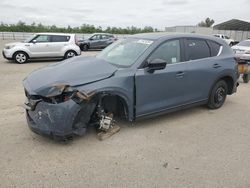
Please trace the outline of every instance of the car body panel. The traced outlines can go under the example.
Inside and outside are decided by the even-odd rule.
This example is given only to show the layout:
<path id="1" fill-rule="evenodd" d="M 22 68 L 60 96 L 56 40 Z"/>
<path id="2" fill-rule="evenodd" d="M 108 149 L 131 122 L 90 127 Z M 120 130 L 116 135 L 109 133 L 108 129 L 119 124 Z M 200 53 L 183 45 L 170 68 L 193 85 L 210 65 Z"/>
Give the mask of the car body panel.
<path id="1" fill-rule="evenodd" d="M 232 47 L 232 48 L 234 52 L 236 57 L 242 60 L 245 60 L 250 61 L 250 46 L 242 46 L 239 44 L 240 45 L 236 45 Z M 250 41 L 250 40 L 246 40 L 246 41 Z"/>
<path id="2" fill-rule="evenodd" d="M 99 49 L 104 48 L 113 43 L 116 39 L 112 34 L 106 33 L 95 33 L 91 35 L 88 39 L 85 39 L 79 43 L 80 47 L 84 45 L 87 45 L 89 49 Z"/>
<path id="3" fill-rule="evenodd" d="M 82 85 L 86 84 L 100 80 L 105 79 L 113 75 L 117 68 L 111 65 L 103 60 L 96 59 L 95 57 L 83 57 L 78 57 L 72 58 L 60 63 L 52 64 L 43 68 L 37 70 L 31 73 L 25 80 L 31 89 L 32 87 L 32 91 L 40 95 L 46 96 L 46 92 L 50 91 L 46 89 L 56 85 L 69 85 L 73 87 L 78 85 Z M 47 79 L 47 75 L 50 75 L 50 79 Z M 95 68 L 98 67 L 98 69 Z"/>
<path id="4" fill-rule="evenodd" d="M 74 34 L 54 33 L 36 33 L 33 38 L 30 39 L 30 41 L 22 42 L 10 43 L 6 44 L 3 50 L 5 57 L 9 59 L 13 59 L 13 55 L 18 51 L 22 51 L 28 54 L 29 58 L 41 58 L 60 57 L 64 57 L 65 53 L 70 50 L 75 51 L 77 56 L 81 54 L 80 48 L 75 43 L 75 36 Z M 32 42 L 34 41 L 32 40 L 41 35 L 52 36 L 66 36 L 70 37 L 69 41 L 63 42 L 51 42 L 53 41 L 47 42 Z"/>
<path id="5" fill-rule="evenodd" d="M 110 95 L 118 96 L 125 102 L 127 109 L 127 118 L 131 121 L 147 116 L 154 115 L 171 110 L 182 109 L 188 106 L 192 106 L 206 103 L 213 85 L 222 78 L 226 77 L 232 79 L 234 89 L 237 82 L 237 70 L 233 52 L 226 42 L 213 37 L 190 34 L 175 34 L 169 35 L 158 33 L 160 34 L 141 34 L 132 36 L 131 38 L 140 39 L 152 40 L 153 42 L 134 62 L 130 67 L 124 68 L 114 66 L 103 60 L 93 57 L 77 57 L 61 62 L 47 66 L 32 73 L 24 80 L 23 84 L 28 95 L 41 95 L 46 97 L 54 93 L 54 86 L 67 85 L 72 89 L 69 91 L 76 91 L 87 94 L 92 92 L 93 96 Z M 187 60 L 182 49 L 182 61 L 174 64 L 168 64 L 163 70 L 156 70 L 153 72 L 149 72 L 146 65 L 148 58 L 156 48 L 166 41 L 176 39 L 183 40 L 194 37 L 198 39 L 211 40 L 219 43 L 222 47 L 220 52 L 217 56 L 195 60 Z M 78 109 L 79 104 L 74 101 L 70 100 L 72 105 L 74 109 Z M 87 108 L 89 104 L 84 103 L 80 106 L 83 109 Z M 31 118 L 38 115 L 36 110 L 36 113 L 30 113 Z M 58 106 L 63 105 L 67 106 L 69 103 L 63 102 Z M 72 123 L 68 123 L 68 127 L 70 127 L 72 132 Z M 45 79 L 48 74 L 52 75 L 49 79 Z M 39 106 L 47 101 L 41 101 Z M 93 103 L 99 102 L 95 99 Z M 52 104 L 47 107 L 58 104 Z"/>

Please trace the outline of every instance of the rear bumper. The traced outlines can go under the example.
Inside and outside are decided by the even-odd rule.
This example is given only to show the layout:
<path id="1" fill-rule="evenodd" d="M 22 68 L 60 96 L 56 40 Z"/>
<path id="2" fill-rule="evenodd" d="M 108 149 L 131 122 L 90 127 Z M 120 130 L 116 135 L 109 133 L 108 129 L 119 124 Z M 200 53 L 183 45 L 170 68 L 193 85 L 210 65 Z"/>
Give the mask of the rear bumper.
<path id="1" fill-rule="evenodd" d="M 235 56 L 238 62 L 239 60 L 240 62 L 243 61 L 243 62 L 246 61 L 250 61 L 250 54 L 235 54 Z"/>

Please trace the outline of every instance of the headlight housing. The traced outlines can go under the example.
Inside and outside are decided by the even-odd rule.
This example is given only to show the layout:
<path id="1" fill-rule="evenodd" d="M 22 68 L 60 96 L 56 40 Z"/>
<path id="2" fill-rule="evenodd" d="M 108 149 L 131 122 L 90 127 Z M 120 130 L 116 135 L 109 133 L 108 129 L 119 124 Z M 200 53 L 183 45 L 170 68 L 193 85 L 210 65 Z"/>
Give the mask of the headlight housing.
<path id="1" fill-rule="evenodd" d="M 16 46 L 14 45 L 9 45 L 4 48 L 6 49 L 10 49 Z"/>

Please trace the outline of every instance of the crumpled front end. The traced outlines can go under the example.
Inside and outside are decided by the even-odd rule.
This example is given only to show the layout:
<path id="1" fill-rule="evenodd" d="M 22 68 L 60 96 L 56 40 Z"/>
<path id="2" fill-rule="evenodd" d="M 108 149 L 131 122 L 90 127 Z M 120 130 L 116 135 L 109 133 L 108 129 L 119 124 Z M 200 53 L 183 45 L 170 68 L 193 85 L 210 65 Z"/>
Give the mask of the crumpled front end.
<path id="1" fill-rule="evenodd" d="M 48 96 L 42 96 L 35 94 L 31 91 L 28 91 L 25 87 L 25 92 L 27 99 L 23 107 L 26 109 L 26 116 L 29 127 L 33 132 L 54 137 L 60 137 L 65 138 L 70 137 L 73 135 L 82 135 L 85 133 L 92 114 L 97 104 L 91 100 L 92 95 L 88 95 L 84 93 L 74 90 L 67 86 L 60 86 L 54 86 L 58 89 L 58 93 L 53 90 Z"/>

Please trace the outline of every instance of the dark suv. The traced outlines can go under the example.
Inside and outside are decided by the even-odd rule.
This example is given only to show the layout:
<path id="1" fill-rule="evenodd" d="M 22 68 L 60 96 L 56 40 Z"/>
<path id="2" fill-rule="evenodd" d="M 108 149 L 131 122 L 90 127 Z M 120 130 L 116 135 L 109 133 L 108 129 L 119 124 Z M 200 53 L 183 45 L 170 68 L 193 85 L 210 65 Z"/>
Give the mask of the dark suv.
<path id="1" fill-rule="evenodd" d="M 225 41 L 212 37 L 193 34 L 173 34 L 169 35 L 158 33 L 156 34 L 143 34 L 135 35 L 123 40 L 116 42 L 105 49 L 95 57 L 77 57 L 34 71 L 23 82 L 26 94 L 28 100 L 25 105 L 28 124 L 32 130 L 50 135 L 65 136 L 74 134 L 83 135 L 88 125 L 92 124 L 99 125 L 99 129 L 106 129 L 112 125 L 113 117 L 122 117 L 130 121 L 140 118 L 178 110 L 193 106 L 206 104 L 211 109 L 220 108 L 224 103 L 227 96 L 236 92 L 237 84 L 237 65 L 232 51 Z"/>
<path id="2" fill-rule="evenodd" d="M 96 33 L 92 35 L 87 39 L 78 41 L 79 43 L 80 48 L 82 51 L 86 51 L 90 49 L 102 49 L 113 43 L 113 42 L 117 40 L 117 39 L 114 35 L 107 33 Z"/>

